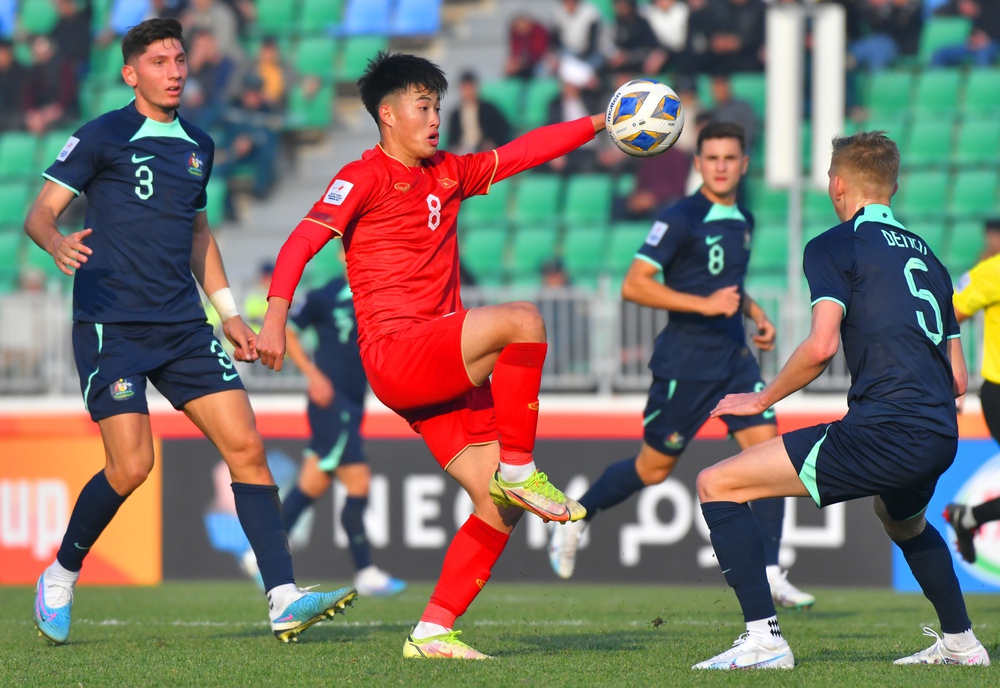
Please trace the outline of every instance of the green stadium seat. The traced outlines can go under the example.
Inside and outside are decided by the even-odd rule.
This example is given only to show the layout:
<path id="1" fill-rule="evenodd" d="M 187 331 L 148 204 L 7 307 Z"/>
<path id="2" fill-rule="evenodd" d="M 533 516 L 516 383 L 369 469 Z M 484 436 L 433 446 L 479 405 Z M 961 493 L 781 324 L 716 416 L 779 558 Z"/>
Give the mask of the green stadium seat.
<path id="1" fill-rule="evenodd" d="M 756 272 L 775 272 L 785 270 L 788 260 L 788 231 L 783 227 L 762 227 L 755 229 L 753 235 L 750 265 L 750 269 Z"/>
<path id="2" fill-rule="evenodd" d="M 0 280 L 7 281 L 16 281 L 20 268 L 22 251 L 27 239 L 22 230 L 13 227 L 0 227 L 0 255 L 4 256 L 4 260 L 0 262 Z"/>
<path id="3" fill-rule="evenodd" d="M 868 97 L 868 104 L 873 116 L 901 115 L 906 114 L 910 106 L 910 95 L 913 85 L 914 78 L 911 72 L 903 70 L 884 70 L 872 74 Z"/>
<path id="4" fill-rule="evenodd" d="M 300 40 L 294 50 L 293 63 L 299 73 L 319 78 L 324 81 L 330 80 L 334 71 L 336 40 L 329 37 L 307 37 Z"/>
<path id="5" fill-rule="evenodd" d="M 948 186 L 948 173 L 940 170 L 910 172 L 900 184 L 898 207 L 901 216 L 908 220 L 920 218 L 939 217 L 944 213 Z"/>
<path id="6" fill-rule="evenodd" d="M 2 182 L 0 186 L 0 199 L 4 199 L 0 206 L 0 227 L 19 227 L 23 225 L 27 208 L 30 202 L 30 194 L 31 186 L 25 182 Z"/>
<path id="7" fill-rule="evenodd" d="M 783 225 L 786 220 L 788 211 L 788 193 L 786 189 L 775 189 L 768 186 L 761 177 L 751 177 L 748 181 L 747 193 L 749 205 L 758 224 L 770 224 L 779 222 Z"/>
<path id="8" fill-rule="evenodd" d="M 362 75 L 367 65 L 368 60 L 374 57 L 379 50 L 387 50 L 389 45 L 387 36 L 381 35 L 373 36 L 352 36 L 342 41 L 343 49 L 339 66 L 336 72 L 336 79 L 340 82 L 354 82 Z"/>
<path id="9" fill-rule="evenodd" d="M 997 95 L 1000 91 L 1000 68 L 977 68 L 970 72 L 967 81 L 963 109 L 965 116 L 996 116 L 998 98 Z"/>
<path id="10" fill-rule="evenodd" d="M 38 175 L 37 162 L 37 154 L 39 146 L 39 140 L 35 135 L 25 132 L 7 132 L 0 135 L 0 179 L 22 179 Z"/>
<path id="11" fill-rule="evenodd" d="M 605 21 L 613 23 L 615 19 L 614 10 L 614 0 L 590 0 L 590 4 L 594 5 L 599 11 Z"/>
<path id="12" fill-rule="evenodd" d="M 958 97 L 962 80 L 962 72 L 957 69 L 933 69 L 922 72 L 917 79 L 913 105 L 918 116 L 929 117 L 937 117 L 942 112 L 950 112 L 959 101 Z"/>
<path id="13" fill-rule="evenodd" d="M 989 165 L 997 163 L 997 156 L 1000 149 L 1000 121 L 995 117 L 966 119 L 960 127 L 954 154 L 954 161 L 960 165 Z"/>
<path id="14" fill-rule="evenodd" d="M 120 109 L 125 106 L 133 100 L 135 96 L 134 90 L 123 83 L 119 86 L 107 87 L 101 93 L 94 104 L 95 110 L 95 116 L 114 110 Z"/>
<path id="15" fill-rule="evenodd" d="M 296 26 L 295 12 L 297 3 L 290 0 L 256 0 L 256 22 L 254 26 L 254 32 L 258 35 L 281 35 L 290 33 Z"/>
<path id="16" fill-rule="evenodd" d="M 907 229 L 920 236 L 936 255 L 941 256 L 945 246 L 947 233 L 945 221 L 926 220 L 918 219 L 905 225 Z"/>
<path id="17" fill-rule="evenodd" d="M 309 286 L 313 288 L 321 286 L 333 278 L 341 275 L 344 271 L 344 264 L 340 257 L 340 245 L 333 245 L 318 252 L 308 263 L 304 277 Z"/>
<path id="18" fill-rule="evenodd" d="M 510 182 L 505 181 L 491 186 L 489 193 L 485 195 L 472 196 L 462 203 L 458 218 L 460 228 L 468 227 L 493 226 L 505 226 L 508 221 L 507 217 L 509 202 L 513 186 Z"/>
<path id="19" fill-rule="evenodd" d="M 634 191 L 636 184 L 636 176 L 631 173 L 620 173 L 615 182 L 615 195 L 622 197 L 629 195 Z"/>
<path id="20" fill-rule="evenodd" d="M 963 17 L 932 17 L 924 25 L 921 31 L 918 53 L 918 59 L 921 64 L 928 64 L 935 51 L 939 48 L 951 44 L 964 43 L 970 34 L 971 26 L 971 21 Z"/>
<path id="21" fill-rule="evenodd" d="M 102 86 L 108 85 L 115 86 L 124 84 L 121 74 L 123 59 L 120 47 L 116 42 L 105 46 L 93 45 L 91 51 L 90 67 L 87 76 L 87 81 Z"/>
<path id="22" fill-rule="evenodd" d="M 226 181 L 219 177 L 215 177 L 210 179 L 206 188 L 207 198 L 207 202 L 206 213 L 210 226 L 216 226 L 225 222 L 225 204 L 227 189 Z"/>
<path id="23" fill-rule="evenodd" d="M 512 219 L 519 224 L 537 224 L 543 222 L 550 222 L 554 224 L 558 221 L 560 200 L 562 196 L 563 180 L 559 175 L 537 174 L 519 175 Z"/>
<path id="24" fill-rule="evenodd" d="M 948 208 L 951 215 L 958 217 L 966 217 L 970 216 L 983 217 L 993 212 L 996 208 L 997 192 L 1000 181 L 1000 173 L 995 170 L 960 170 L 954 178 L 954 182 L 951 201 Z"/>
<path id="25" fill-rule="evenodd" d="M 759 121 L 763 121 L 766 113 L 766 79 L 764 73 L 744 72 L 738 72 L 731 75 L 731 87 L 734 97 L 748 102 L 753 108 Z"/>
<path id="26" fill-rule="evenodd" d="M 814 189 L 807 189 L 803 196 L 803 220 L 804 226 L 811 227 L 822 226 L 824 230 L 829 228 L 838 221 L 831 202 L 827 192 Z"/>
<path id="27" fill-rule="evenodd" d="M 616 223 L 611 229 L 604 268 L 617 278 L 623 277 L 631 264 L 637 252 L 649 234 L 652 223 L 645 221 Z"/>
<path id="28" fill-rule="evenodd" d="M 20 5 L 18 19 L 19 28 L 27 35 L 44 35 L 50 33 L 58 20 L 58 14 L 55 4 L 52 0 L 21 0 Z"/>
<path id="29" fill-rule="evenodd" d="M 582 277 L 592 275 L 600 271 L 606 261 L 606 248 L 608 240 L 608 230 L 602 226 L 571 226 L 567 230 L 563 242 L 562 258 L 566 269 L 574 283 L 578 283 Z"/>
<path id="30" fill-rule="evenodd" d="M 965 221 L 954 223 L 951 228 L 948 244 L 943 260 L 949 271 L 955 279 L 975 265 L 978 261 L 984 246 L 982 222 Z"/>
<path id="31" fill-rule="evenodd" d="M 568 226 L 586 223 L 589 224 L 607 222 L 610 218 L 614 182 L 609 174 L 578 174 L 570 177 L 566 187 L 566 195 L 562 217 Z"/>
<path id="32" fill-rule="evenodd" d="M 522 116 L 513 124 L 524 130 L 534 129 L 547 123 L 549 106 L 553 99 L 558 96 L 560 89 L 558 79 L 546 77 L 537 77 L 528 83 L 525 95 L 525 102 Z"/>
<path id="33" fill-rule="evenodd" d="M 460 258 L 462 264 L 480 284 L 490 279 L 498 280 L 502 277 L 508 237 L 507 229 L 497 227 L 478 227 L 472 230 L 463 233 Z"/>
<path id="34" fill-rule="evenodd" d="M 301 85 L 295 85 L 290 92 L 289 105 L 289 118 L 288 129 L 293 130 L 321 130 L 329 128 L 333 121 L 333 113 L 334 95 L 332 85 L 321 86 L 315 94 L 310 98 L 306 96 Z"/>
<path id="35" fill-rule="evenodd" d="M 344 0 L 303 0 L 297 30 L 304 34 L 325 33 L 332 27 L 340 23 L 343 11 Z"/>
<path id="36" fill-rule="evenodd" d="M 522 225 L 516 232 L 511 245 L 509 272 L 516 282 L 518 278 L 539 276 L 542 264 L 556 255 L 556 250 L 558 235 L 557 229 L 553 224 Z"/>
<path id="37" fill-rule="evenodd" d="M 872 115 L 864 124 L 861 130 L 866 131 L 884 131 L 891 138 L 895 141 L 900 142 L 904 141 L 908 138 L 910 129 L 910 119 L 905 113 L 897 113 L 889 115 L 885 115 L 878 113 L 872 113 Z"/>
<path id="38" fill-rule="evenodd" d="M 500 80 L 485 81 L 480 84 L 480 98 L 493 104 L 499 109 L 513 126 L 517 127 L 522 119 L 522 103 L 524 96 L 524 82 L 518 79 L 498 79 Z"/>
<path id="39" fill-rule="evenodd" d="M 901 146 L 901 161 L 904 167 L 921 167 L 947 164 L 952 154 L 952 127 L 950 119 L 945 119 L 940 125 L 933 128 L 913 127 Z"/>

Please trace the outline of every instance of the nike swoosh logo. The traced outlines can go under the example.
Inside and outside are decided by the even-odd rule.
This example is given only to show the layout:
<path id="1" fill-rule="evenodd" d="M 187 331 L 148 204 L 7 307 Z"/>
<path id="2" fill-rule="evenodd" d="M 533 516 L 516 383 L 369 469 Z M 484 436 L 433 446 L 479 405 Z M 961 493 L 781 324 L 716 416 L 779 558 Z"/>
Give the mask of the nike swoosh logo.
<path id="1" fill-rule="evenodd" d="M 714 237 L 710 236 L 706 237 L 705 241 L 707 245 L 713 245 L 719 242 L 723 238 L 722 234 Z"/>
<path id="2" fill-rule="evenodd" d="M 234 372 L 235 373 L 223 373 L 223 379 L 228 382 L 238 377 L 238 373 Z"/>
<path id="3" fill-rule="evenodd" d="M 131 159 L 132 163 L 136 164 L 150 160 L 156 157 L 153 155 L 142 157 L 137 157 L 134 153 Z"/>
<path id="4" fill-rule="evenodd" d="M 74 542 L 74 546 L 78 549 L 83 550 L 85 551 L 90 549 L 90 547 L 81 547 L 78 543 Z"/>
<path id="5" fill-rule="evenodd" d="M 282 623 L 292 621 L 294 618 L 294 614 L 290 613 L 285 616 L 277 619 L 276 618 L 275 623 Z"/>

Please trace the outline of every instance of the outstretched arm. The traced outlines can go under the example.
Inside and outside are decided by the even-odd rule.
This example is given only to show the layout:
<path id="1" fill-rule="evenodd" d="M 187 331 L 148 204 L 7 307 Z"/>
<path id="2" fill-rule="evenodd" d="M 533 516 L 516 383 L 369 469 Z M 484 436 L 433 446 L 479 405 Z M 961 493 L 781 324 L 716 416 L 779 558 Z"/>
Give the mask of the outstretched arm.
<path id="1" fill-rule="evenodd" d="M 550 161 L 574 150 L 592 140 L 597 132 L 604 128 L 604 114 L 596 114 L 575 120 L 544 126 L 528 132 L 496 150 L 497 162 L 496 172 L 492 181 L 496 182 Z"/>
<path id="2" fill-rule="evenodd" d="M 759 393 L 731 394 L 723 398 L 711 413 L 712 417 L 727 415 L 747 416 L 762 413 L 782 399 L 808 385 L 823 372 L 839 348 L 840 326 L 844 314 L 842 305 L 832 301 L 824 300 L 815 304 L 812 313 L 812 328 L 809 336 L 800 344 L 775 378 Z"/>
<path id="3" fill-rule="evenodd" d="M 740 294 L 737 286 L 726 287 L 718 290 L 707 296 L 700 296 L 674 290 L 656 279 L 661 268 L 637 257 L 632 263 L 623 281 L 622 290 L 623 298 L 641 305 L 670 311 L 699 313 L 709 317 L 718 315 L 733 316 L 740 307 Z"/>
<path id="4" fill-rule="evenodd" d="M 28 212 L 23 226 L 26 234 L 41 248 L 50 254 L 60 271 L 71 276 L 92 254 L 92 249 L 83 244 L 83 239 L 91 234 L 93 230 L 89 228 L 66 235 L 61 234 L 57 226 L 57 220 L 75 197 L 74 193 L 67 188 L 51 181 L 46 181 Z"/>

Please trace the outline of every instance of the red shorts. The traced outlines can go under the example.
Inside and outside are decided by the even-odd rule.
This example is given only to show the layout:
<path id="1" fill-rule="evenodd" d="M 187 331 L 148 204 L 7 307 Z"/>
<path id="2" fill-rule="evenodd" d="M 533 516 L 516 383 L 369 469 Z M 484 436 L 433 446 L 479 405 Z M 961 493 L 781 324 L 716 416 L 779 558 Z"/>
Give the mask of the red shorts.
<path id="1" fill-rule="evenodd" d="M 462 353 L 462 332 L 468 311 L 464 310 L 429 321 L 418 323 L 380 339 L 368 346 L 363 355 L 363 364 L 373 392 L 384 404 L 404 418 L 415 432 L 422 436 L 431 452 L 442 468 L 446 468 L 457 455 L 468 446 L 498 441 L 492 395 L 489 380 L 477 387 L 469 377 Z"/>

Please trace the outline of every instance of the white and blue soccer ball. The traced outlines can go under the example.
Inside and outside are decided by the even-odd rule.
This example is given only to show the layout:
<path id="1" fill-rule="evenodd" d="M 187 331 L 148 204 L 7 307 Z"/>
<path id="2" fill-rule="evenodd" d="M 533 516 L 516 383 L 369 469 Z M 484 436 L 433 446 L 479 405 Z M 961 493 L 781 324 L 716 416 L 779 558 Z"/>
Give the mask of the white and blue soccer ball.
<path id="1" fill-rule="evenodd" d="M 623 84 L 610 99 L 606 115 L 606 128 L 615 145 L 630 156 L 647 157 L 667 151 L 678 139 L 684 127 L 684 112 L 680 99 L 670 87 L 658 81 L 650 79 L 636 79 Z"/>

